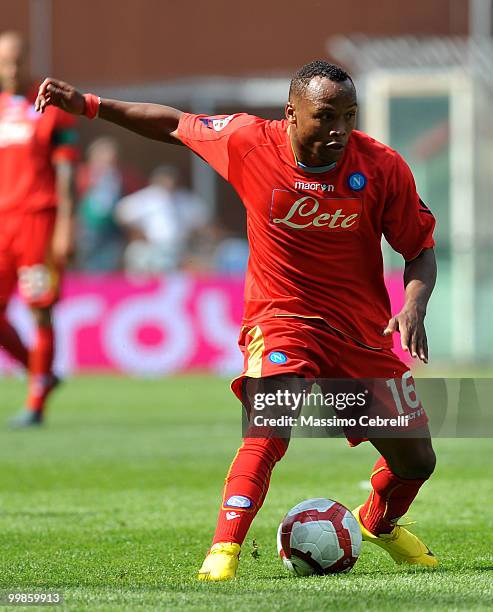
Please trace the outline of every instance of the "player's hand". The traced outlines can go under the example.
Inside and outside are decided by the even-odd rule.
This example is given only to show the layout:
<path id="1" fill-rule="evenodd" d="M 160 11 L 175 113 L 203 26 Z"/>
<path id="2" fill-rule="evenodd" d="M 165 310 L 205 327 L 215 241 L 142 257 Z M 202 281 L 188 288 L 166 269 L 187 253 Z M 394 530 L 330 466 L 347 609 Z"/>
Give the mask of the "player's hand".
<path id="1" fill-rule="evenodd" d="M 85 102 L 82 94 L 71 85 L 59 80 L 51 78 L 46 78 L 40 86 L 35 103 L 35 110 L 41 113 L 45 111 L 46 107 L 51 105 L 60 108 L 65 111 L 77 115 L 82 115 L 85 110 Z"/>
<path id="2" fill-rule="evenodd" d="M 57 268 L 63 269 L 68 263 L 70 258 L 73 254 L 74 250 L 74 238 L 75 234 L 74 223 L 72 219 L 57 220 L 52 240 L 51 251 L 52 261 Z"/>
<path id="3" fill-rule="evenodd" d="M 427 338 L 424 323 L 425 311 L 414 304 L 404 306 L 400 313 L 390 319 L 386 328 L 382 334 L 388 336 L 395 332 L 399 332 L 401 337 L 401 346 L 404 351 L 409 351 L 413 358 L 418 358 L 425 363 L 428 363 L 428 349 Z"/>

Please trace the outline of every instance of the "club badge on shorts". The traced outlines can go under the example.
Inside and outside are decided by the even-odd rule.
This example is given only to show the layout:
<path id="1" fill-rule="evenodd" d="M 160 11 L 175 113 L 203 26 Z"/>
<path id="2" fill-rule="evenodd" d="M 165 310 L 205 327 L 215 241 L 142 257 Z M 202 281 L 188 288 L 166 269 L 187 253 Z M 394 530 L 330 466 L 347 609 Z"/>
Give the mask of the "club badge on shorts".
<path id="1" fill-rule="evenodd" d="M 275 364 L 279 364 L 281 365 L 287 362 L 287 357 L 283 352 L 279 351 L 274 351 L 269 354 L 268 358 L 271 363 Z"/>

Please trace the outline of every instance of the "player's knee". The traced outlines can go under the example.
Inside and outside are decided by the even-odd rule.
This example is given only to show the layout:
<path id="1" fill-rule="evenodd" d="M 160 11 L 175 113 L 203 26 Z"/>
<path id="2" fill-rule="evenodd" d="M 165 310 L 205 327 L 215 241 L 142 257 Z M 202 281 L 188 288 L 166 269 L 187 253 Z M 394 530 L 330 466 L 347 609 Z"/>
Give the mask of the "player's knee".
<path id="1" fill-rule="evenodd" d="M 436 456 L 432 447 L 430 444 L 418 449 L 413 453 L 412 460 L 408 461 L 403 465 L 399 465 L 399 477 L 406 479 L 428 479 L 434 471 L 436 464 Z"/>
<path id="2" fill-rule="evenodd" d="M 427 479 L 431 476 L 435 468 L 436 462 L 436 457 L 434 452 L 432 448 L 428 449 L 417 457 L 414 467 L 414 471 L 416 475 L 415 478 Z"/>

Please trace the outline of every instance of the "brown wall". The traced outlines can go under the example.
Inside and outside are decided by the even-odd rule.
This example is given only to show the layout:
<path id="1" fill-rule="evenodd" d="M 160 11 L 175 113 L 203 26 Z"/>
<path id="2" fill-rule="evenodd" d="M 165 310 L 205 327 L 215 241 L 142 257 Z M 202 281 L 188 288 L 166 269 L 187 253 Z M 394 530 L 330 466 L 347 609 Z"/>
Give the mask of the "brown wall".
<path id="1" fill-rule="evenodd" d="M 467 0 L 349 0 L 345 2 L 330 0 L 307 0 L 296 2 L 273 0 L 250 0 L 246 3 L 228 0 L 198 0 L 191 2 L 171 0 L 51 0 L 53 41 L 52 72 L 61 77 L 82 83 L 133 83 L 200 74 L 225 74 L 230 75 L 288 73 L 309 59 L 326 56 L 325 46 L 328 36 L 361 32 L 371 35 L 433 35 L 464 34 L 467 29 Z M 27 33 L 29 28 L 29 0 L 0 0 L 0 30 L 9 27 L 18 28 Z"/>
<path id="2" fill-rule="evenodd" d="M 29 30 L 29 4 L 28 0 L 0 0 L 0 31 L 7 29 L 12 29 L 19 30 L 27 34 Z"/>
<path id="3" fill-rule="evenodd" d="M 344 3 L 331 0 L 303 0 L 296 2 L 273 0 L 251 0 L 244 2 L 221 0 L 198 0 L 194 2 L 179 0 L 52 0 L 52 75 L 77 83 L 96 86 L 100 84 L 134 84 L 183 76 L 202 75 L 290 74 L 295 68 L 316 57 L 326 57 L 326 42 L 329 36 L 362 32 L 369 35 L 455 35 L 467 33 L 467 0 L 348 0 Z M 145 173 L 161 163 L 174 163 L 182 169 L 183 178 L 187 181 L 190 170 L 190 155 L 184 148 L 167 146 L 144 139 L 106 123 L 80 120 L 81 149 L 94 138 L 103 134 L 113 135 L 120 143 L 123 162 Z M 244 217 L 237 197 L 230 186 L 218 178 L 218 211 L 222 223 L 240 233 L 244 227 Z M 29 36 L 31 0 L 0 0 L 0 29 L 15 28 Z M 260 116 L 275 116 L 276 110 L 258 109 Z M 222 112 L 235 112 L 242 109 L 232 108 Z M 37 31 L 42 33 L 42 19 Z"/>

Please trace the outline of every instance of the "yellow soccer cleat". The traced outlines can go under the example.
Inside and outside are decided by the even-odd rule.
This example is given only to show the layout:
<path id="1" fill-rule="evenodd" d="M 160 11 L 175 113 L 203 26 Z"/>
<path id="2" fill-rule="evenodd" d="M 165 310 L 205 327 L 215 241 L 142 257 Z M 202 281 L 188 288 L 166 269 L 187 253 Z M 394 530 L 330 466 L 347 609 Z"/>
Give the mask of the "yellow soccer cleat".
<path id="1" fill-rule="evenodd" d="M 240 549 L 240 545 L 235 543 L 224 543 L 220 542 L 211 547 L 198 574 L 198 579 L 208 581 L 220 581 L 229 580 L 235 578 L 236 573 L 239 561 Z"/>
<path id="2" fill-rule="evenodd" d="M 375 536 L 364 527 L 360 518 L 361 505 L 352 511 L 361 528 L 363 540 L 370 542 L 379 546 L 389 553 L 390 555 L 397 564 L 405 564 L 418 565 L 432 568 L 437 567 L 439 562 L 430 549 L 413 534 L 402 526 L 396 525 L 391 533 Z"/>

